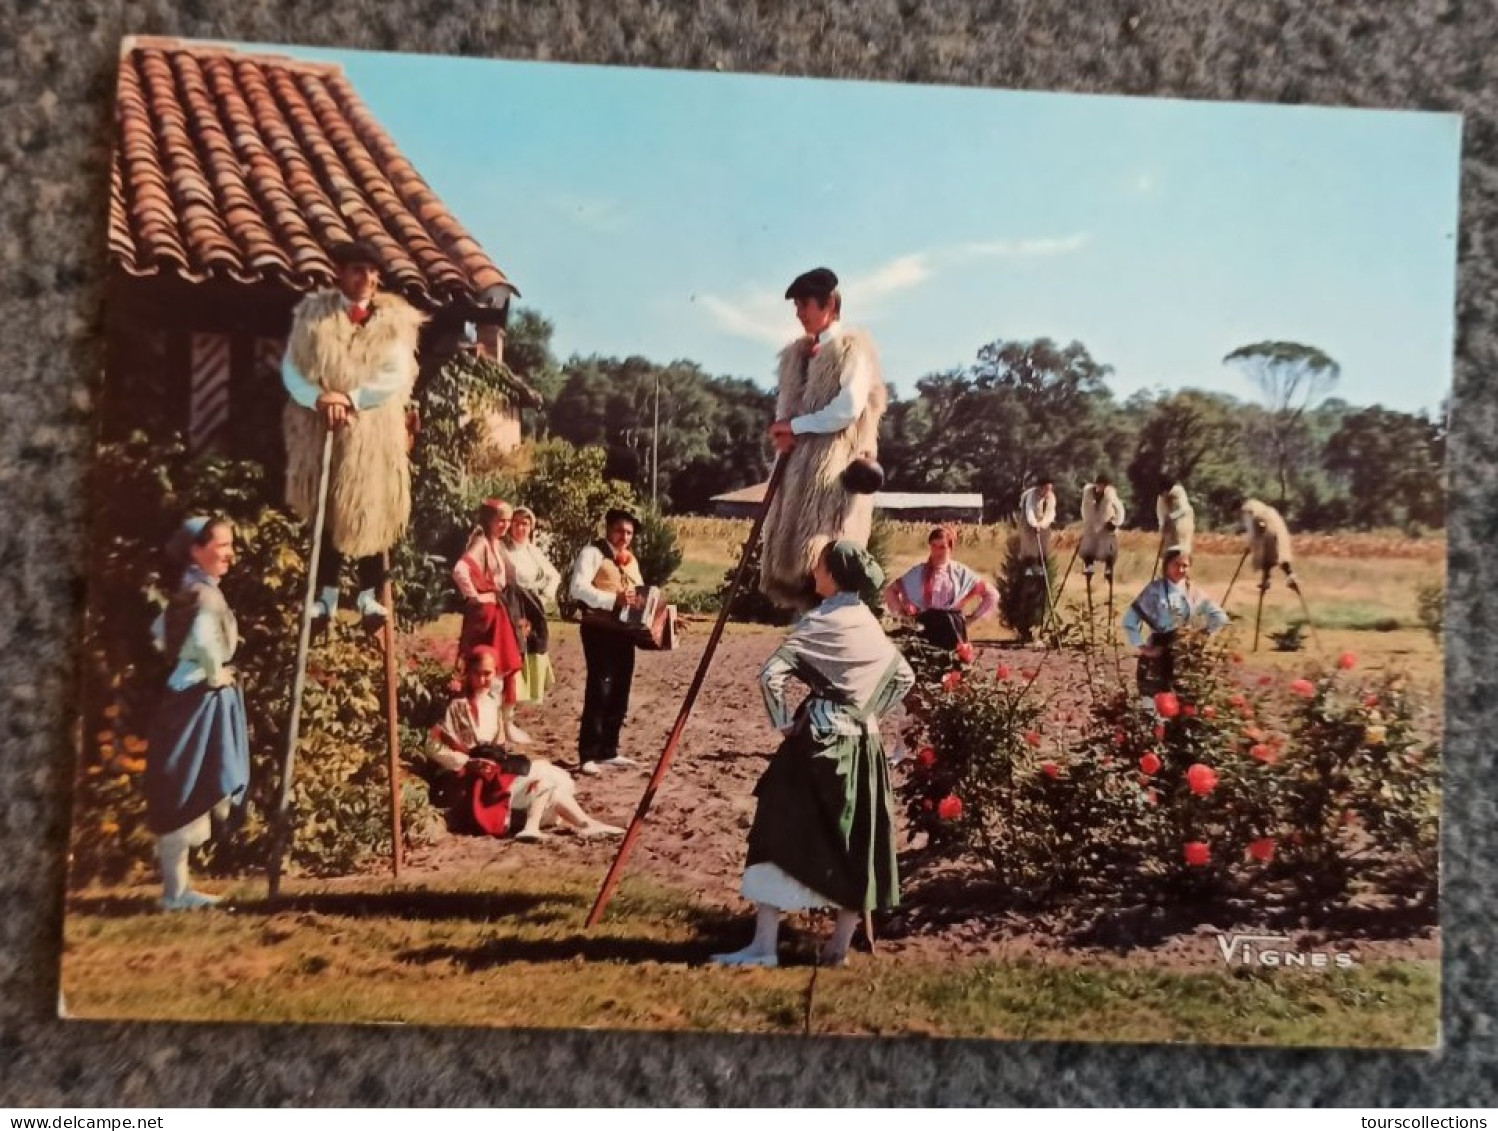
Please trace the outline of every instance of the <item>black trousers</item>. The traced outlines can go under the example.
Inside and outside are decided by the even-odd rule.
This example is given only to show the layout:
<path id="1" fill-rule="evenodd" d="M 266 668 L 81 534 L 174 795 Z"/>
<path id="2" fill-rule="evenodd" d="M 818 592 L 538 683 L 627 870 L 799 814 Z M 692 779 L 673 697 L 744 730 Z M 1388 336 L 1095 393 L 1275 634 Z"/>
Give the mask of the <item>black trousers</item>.
<path id="1" fill-rule="evenodd" d="M 325 532 L 319 560 L 317 582 L 318 588 L 338 587 L 345 556 L 334 548 L 330 536 Z M 374 589 L 378 598 L 380 588 L 386 579 L 383 553 L 356 558 L 355 565 L 360 590 Z"/>
<path id="2" fill-rule="evenodd" d="M 586 666 L 586 688 L 578 742 L 579 761 L 584 762 L 609 759 L 618 755 L 620 735 L 628 710 L 635 664 L 635 643 L 627 633 L 585 624 L 579 628 Z"/>

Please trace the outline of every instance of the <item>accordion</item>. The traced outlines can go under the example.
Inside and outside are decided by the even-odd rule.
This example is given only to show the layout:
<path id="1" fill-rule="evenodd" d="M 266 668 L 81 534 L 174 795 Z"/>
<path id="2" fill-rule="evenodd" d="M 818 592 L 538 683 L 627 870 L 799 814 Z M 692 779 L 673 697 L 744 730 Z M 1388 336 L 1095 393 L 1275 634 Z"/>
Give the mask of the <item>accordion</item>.
<path id="1" fill-rule="evenodd" d="M 614 610 L 604 610 L 584 606 L 580 609 L 579 620 L 581 624 L 625 633 L 632 638 L 637 647 L 646 650 L 673 650 L 675 646 L 677 613 L 676 606 L 667 603 L 660 587 L 641 585 L 632 588 L 640 599 L 639 606 Z M 595 587 L 609 591 L 627 591 L 617 567 L 606 561 L 594 581 Z"/>

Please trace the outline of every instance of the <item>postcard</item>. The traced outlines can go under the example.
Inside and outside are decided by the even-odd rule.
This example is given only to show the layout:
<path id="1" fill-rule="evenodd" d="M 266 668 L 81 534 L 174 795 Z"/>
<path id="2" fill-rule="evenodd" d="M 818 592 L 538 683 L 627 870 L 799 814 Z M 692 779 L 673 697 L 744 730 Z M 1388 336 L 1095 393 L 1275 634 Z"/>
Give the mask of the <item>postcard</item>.
<path id="1" fill-rule="evenodd" d="M 89 600 L 61 986 L 64 1017 L 1428 1048 L 1440 1043 L 1439 846 L 1447 429 L 1452 372 L 1461 119 L 1449 114 L 1174 101 L 505 62 L 136 36 L 121 44 L 108 231 L 107 355 L 90 497 Z"/>

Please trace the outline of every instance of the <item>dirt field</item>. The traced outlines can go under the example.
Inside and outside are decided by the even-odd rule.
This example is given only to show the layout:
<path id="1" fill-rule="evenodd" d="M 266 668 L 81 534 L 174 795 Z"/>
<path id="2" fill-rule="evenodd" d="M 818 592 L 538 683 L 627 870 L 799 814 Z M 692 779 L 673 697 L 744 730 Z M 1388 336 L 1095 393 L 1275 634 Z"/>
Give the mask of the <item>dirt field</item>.
<path id="1" fill-rule="evenodd" d="M 719 649 L 675 761 L 656 799 L 625 876 L 678 892 L 700 906 L 748 912 L 737 893 L 746 837 L 754 808 L 752 789 L 777 741 L 764 715 L 755 675 L 779 638 L 775 630 L 732 625 Z M 1199 922 L 1190 915 L 1113 932 L 1104 943 L 1078 941 L 1064 921 L 994 913 L 992 891 L 976 867 L 934 866 L 907 852 L 903 859 L 906 905 L 884 924 L 880 951 L 894 961 L 919 963 L 971 957 L 1043 957 L 1046 961 L 1137 962 L 1147 948 L 1149 963 L 1221 968 L 1217 931 L 1264 929 L 1251 910 L 1215 909 Z M 690 620 L 677 652 L 640 654 L 623 751 L 641 762 L 641 770 L 615 770 L 600 778 L 578 776 L 578 796 L 590 814 L 623 826 L 631 817 L 682 702 L 712 623 Z M 588 843 L 563 835 L 544 845 L 525 845 L 456 835 L 414 856 L 409 868 L 420 874 L 503 876 L 547 863 L 582 877 L 594 869 L 600 883 L 615 851 L 613 844 Z M 521 717 L 537 744 L 534 750 L 574 769 L 576 720 L 581 710 L 582 660 L 574 629 L 563 625 L 553 650 L 560 685 L 544 707 Z M 1357 928 L 1340 938 L 1304 933 L 1297 945 L 1345 944 L 1365 959 L 1436 957 L 1439 947 L 1435 931 L 1411 924 L 1406 938 L 1387 922 L 1371 937 Z M 1062 716 L 1082 708 L 1075 659 L 1057 654 L 1047 660 L 1036 688 Z M 982 649 L 981 663 L 1032 666 L 1043 653 L 995 640 Z M 1365 664 L 1398 663 L 1399 642 L 1378 634 L 1388 656 L 1365 655 Z M 1265 656 L 1259 666 L 1265 671 L 1305 662 L 1304 656 Z"/>

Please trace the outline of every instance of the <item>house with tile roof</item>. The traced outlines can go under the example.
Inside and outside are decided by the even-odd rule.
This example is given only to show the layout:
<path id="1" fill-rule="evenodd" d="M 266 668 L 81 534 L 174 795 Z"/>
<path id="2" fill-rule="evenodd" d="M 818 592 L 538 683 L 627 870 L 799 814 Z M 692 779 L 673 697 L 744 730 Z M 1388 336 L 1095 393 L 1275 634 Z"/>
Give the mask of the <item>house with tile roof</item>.
<path id="1" fill-rule="evenodd" d="M 483 358 L 506 402 L 490 421 L 491 439 L 502 449 L 520 442 L 520 410 L 540 402 L 535 393 L 503 365 L 505 327 L 516 287 L 436 195 L 372 114 L 339 66 L 193 41 L 135 36 L 123 43 L 116 101 L 108 235 L 107 374 L 101 405 L 105 438 L 179 431 L 192 449 L 279 461 L 280 414 L 284 399 L 278 371 L 293 308 L 306 293 L 334 283 L 329 248 L 352 239 L 366 240 L 380 252 L 383 285 L 432 316 L 420 346 L 424 375 L 466 348 Z"/>

